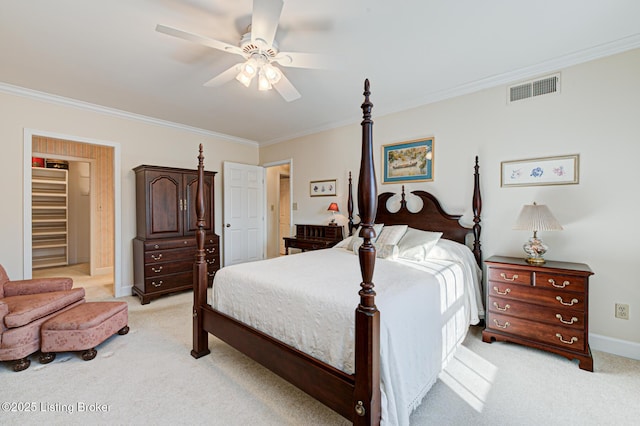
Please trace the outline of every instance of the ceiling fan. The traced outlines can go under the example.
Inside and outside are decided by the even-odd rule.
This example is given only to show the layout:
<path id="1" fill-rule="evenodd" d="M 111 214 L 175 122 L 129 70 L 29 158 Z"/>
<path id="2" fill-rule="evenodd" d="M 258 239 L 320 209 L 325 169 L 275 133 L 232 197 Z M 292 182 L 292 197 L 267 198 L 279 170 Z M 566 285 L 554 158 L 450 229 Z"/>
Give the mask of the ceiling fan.
<path id="1" fill-rule="evenodd" d="M 275 37 L 283 5 L 283 0 L 254 0 L 251 25 L 241 39 L 239 46 L 234 45 L 160 24 L 156 25 L 156 31 L 226 52 L 242 56 L 244 61 L 236 64 L 204 84 L 209 87 L 216 87 L 235 79 L 248 87 L 257 75 L 259 90 L 269 90 L 274 87 L 284 99 L 288 102 L 298 99 L 302 96 L 280 69 L 273 64 L 276 63 L 285 67 L 310 68 L 325 68 L 326 64 L 320 55 L 295 52 L 279 52 Z"/>

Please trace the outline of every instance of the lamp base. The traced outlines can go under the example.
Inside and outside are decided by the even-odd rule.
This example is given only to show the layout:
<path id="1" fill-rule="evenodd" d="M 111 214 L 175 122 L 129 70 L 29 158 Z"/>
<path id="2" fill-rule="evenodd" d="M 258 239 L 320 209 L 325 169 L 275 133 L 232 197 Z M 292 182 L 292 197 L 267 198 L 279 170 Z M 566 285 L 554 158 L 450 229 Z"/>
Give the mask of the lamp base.
<path id="1" fill-rule="evenodd" d="M 534 235 L 523 245 L 523 249 L 528 256 L 525 260 L 529 263 L 538 265 L 545 263 L 544 255 L 548 248 L 542 241 Z"/>

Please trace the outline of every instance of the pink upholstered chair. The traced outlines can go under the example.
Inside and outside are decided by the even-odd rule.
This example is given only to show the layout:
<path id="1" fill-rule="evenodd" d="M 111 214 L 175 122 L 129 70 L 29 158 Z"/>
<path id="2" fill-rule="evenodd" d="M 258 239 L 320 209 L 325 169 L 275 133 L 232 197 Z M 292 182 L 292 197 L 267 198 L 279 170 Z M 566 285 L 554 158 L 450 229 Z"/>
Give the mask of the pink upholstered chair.
<path id="1" fill-rule="evenodd" d="M 85 293 L 83 288 L 72 288 L 74 282 L 69 278 L 46 278 L 10 281 L 4 268 L 0 264 L 0 361 L 15 361 L 13 371 L 20 371 L 29 367 L 30 363 L 28 356 L 40 349 L 40 328 L 43 323 L 57 314 L 84 302 Z"/>

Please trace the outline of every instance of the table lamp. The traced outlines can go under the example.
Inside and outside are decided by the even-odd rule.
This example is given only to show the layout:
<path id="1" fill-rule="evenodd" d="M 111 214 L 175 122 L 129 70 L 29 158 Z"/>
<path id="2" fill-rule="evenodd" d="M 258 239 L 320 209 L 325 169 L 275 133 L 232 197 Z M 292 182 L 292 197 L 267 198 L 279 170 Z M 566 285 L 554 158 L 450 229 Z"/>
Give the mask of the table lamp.
<path id="1" fill-rule="evenodd" d="M 522 246 L 527 255 L 526 262 L 533 264 L 545 264 L 544 255 L 548 248 L 537 236 L 537 231 L 549 231 L 562 230 L 563 228 L 553 215 L 546 205 L 538 205 L 534 201 L 532 205 L 524 205 L 517 219 L 513 229 L 518 230 L 526 230 L 533 231 L 533 236 Z"/>
<path id="2" fill-rule="evenodd" d="M 333 202 L 331 202 L 327 210 L 332 212 L 332 218 L 329 224 L 329 225 L 336 226 L 337 226 L 335 217 L 335 213 L 340 211 L 339 210 L 337 203 Z"/>

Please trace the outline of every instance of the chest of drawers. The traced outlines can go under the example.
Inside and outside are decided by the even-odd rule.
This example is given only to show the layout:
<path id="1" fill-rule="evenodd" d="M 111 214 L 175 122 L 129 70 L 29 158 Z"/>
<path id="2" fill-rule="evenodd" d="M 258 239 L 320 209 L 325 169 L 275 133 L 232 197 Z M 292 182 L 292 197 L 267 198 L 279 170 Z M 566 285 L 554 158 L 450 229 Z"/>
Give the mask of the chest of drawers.
<path id="1" fill-rule="evenodd" d="M 487 312 L 486 327 L 483 333 L 483 341 L 490 343 L 494 341 L 509 341 L 552 352 L 579 361 L 579 368 L 593 372 L 593 362 L 588 340 L 588 286 L 589 278 L 593 273 L 587 265 L 575 263 L 549 261 L 541 265 L 529 265 L 524 259 L 495 256 L 486 260 L 486 308 Z"/>
<path id="2" fill-rule="evenodd" d="M 133 243 L 134 255 L 134 284 L 133 291 L 140 299 L 143 305 L 149 303 L 152 299 L 165 294 L 193 288 L 193 271 L 197 247 L 195 236 L 169 239 L 153 240 L 134 239 Z M 219 243 L 219 236 L 212 234 L 205 237 L 205 251 L 209 281 L 210 286 L 216 271 L 220 268 Z"/>

